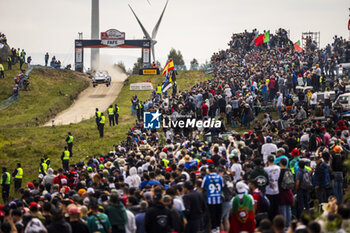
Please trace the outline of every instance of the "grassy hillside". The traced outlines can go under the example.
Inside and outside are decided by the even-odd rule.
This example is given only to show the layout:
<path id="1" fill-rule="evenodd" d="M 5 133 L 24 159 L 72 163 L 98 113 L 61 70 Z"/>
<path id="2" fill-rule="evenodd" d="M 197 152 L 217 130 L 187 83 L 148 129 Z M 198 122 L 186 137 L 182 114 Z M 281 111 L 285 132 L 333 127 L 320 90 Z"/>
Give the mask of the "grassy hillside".
<path id="1" fill-rule="evenodd" d="M 78 95 L 83 90 L 88 87 L 89 83 L 86 78 L 83 78 L 82 75 L 76 72 L 67 70 L 41 69 L 34 69 L 29 75 L 30 86 L 29 87 L 29 91 L 20 91 L 18 101 L 10 106 L 6 109 L 0 112 L 0 128 L 5 127 L 4 128 L 26 126 L 39 126 L 64 109 L 66 109 Z M 9 89 L 13 89 L 5 86 L 4 93 Z M 12 79 L 11 85 L 13 85 L 13 81 Z"/>
<path id="2" fill-rule="evenodd" d="M 112 150 L 112 145 L 125 140 L 128 129 L 132 126 L 137 117 L 132 116 L 130 110 L 130 99 L 133 95 L 137 95 L 141 100 L 145 100 L 150 97 L 151 91 L 130 91 L 130 84 L 143 81 L 152 81 L 154 88 L 159 83 L 163 81 L 165 77 L 157 76 L 131 76 L 124 86 L 115 102 L 120 106 L 120 124 L 115 127 L 109 127 L 107 119 L 105 130 L 105 137 L 100 140 L 94 119 L 86 120 L 78 124 L 73 124 L 64 126 L 48 127 L 36 127 L 32 125 L 25 127 L 17 127 L 13 124 L 0 126 L 0 163 L 6 165 L 9 169 L 11 173 L 15 167 L 17 162 L 21 162 L 24 170 L 24 183 L 36 178 L 38 174 L 38 170 L 40 159 L 44 154 L 48 154 L 51 159 L 53 168 L 61 167 L 60 156 L 66 143 L 64 141 L 68 131 L 72 132 L 75 138 L 72 162 L 83 161 L 86 157 L 101 154 L 105 154 Z M 188 71 L 186 72 L 179 72 L 178 79 L 177 78 L 180 89 L 187 89 L 191 87 L 196 83 L 204 81 L 212 77 L 198 71 Z M 15 110 L 7 109 L 6 112 Z M 37 96 L 38 100 L 41 97 Z"/>

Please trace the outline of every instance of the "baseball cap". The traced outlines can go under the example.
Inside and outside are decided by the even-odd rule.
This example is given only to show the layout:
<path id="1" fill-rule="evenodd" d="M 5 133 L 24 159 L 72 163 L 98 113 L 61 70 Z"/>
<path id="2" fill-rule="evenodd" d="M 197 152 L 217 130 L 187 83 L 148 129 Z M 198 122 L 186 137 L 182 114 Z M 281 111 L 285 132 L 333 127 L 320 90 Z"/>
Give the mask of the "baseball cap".
<path id="1" fill-rule="evenodd" d="M 87 191 L 84 189 L 79 189 L 78 192 L 79 195 L 81 195 L 85 193 Z"/>
<path id="2" fill-rule="evenodd" d="M 80 209 L 76 206 L 75 205 L 71 206 L 68 210 L 68 214 L 70 215 L 75 214 L 80 214 Z"/>
<path id="3" fill-rule="evenodd" d="M 94 194 L 95 192 L 93 188 L 91 187 L 90 186 L 87 190 L 88 193 L 90 193 Z"/>
<path id="4" fill-rule="evenodd" d="M 338 145 L 334 147 L 333 150 L 335 153 L 341 153 L 342 152 L 342 148 Z"/>
<path id="5" fill-rule="evenodd" d="M 35 202 L 31 202 L 29 208 L 31 211 L 34 210 L 38 210 L 38 204 Z"/>
<path id="6" fill-rule="evenodd" d="M 281 147 L 282 148 L 278 148 L 277 153 L 280 153 L 285 154 L 285 149 Z"/>
<path id="7" fill-rule="evenodd" d="M 266 142 L 272 142 L 272 138 L 269 136 L 266 137 Z"/>
<path id="8" fill-rule="evenodd" d="M 46 193 L 44 196 L 45 199 L 50 201 L 52 196 L 50 193 Z"/>
<path id="9" fill-rule="evenodd" d="M 248 185 L 243 182 L 245 181 L 240 181 L 236 183 L 236 188 L 238 193 L 248 193 L 249 189 Z"/>
<path id="10" fill-rule="evenodd" d="M 34 187 L 33 183 L 29 182 L 27 184 L 28 189 L 29 188 L 34 188 Z"/>

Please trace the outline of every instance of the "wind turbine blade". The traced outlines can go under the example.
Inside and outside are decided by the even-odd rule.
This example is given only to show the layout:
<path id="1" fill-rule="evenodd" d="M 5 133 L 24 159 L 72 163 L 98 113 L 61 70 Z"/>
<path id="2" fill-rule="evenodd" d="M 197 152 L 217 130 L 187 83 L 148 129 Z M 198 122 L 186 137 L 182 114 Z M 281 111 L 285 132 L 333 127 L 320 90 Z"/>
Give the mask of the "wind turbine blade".
<path id="1" fill-rule="evenodd" d="M 168 0 L 167 0 L 166 4 L 157 23 L 154 28 L 152 32 L 152 39 L 155 39 L 159 28 L 160 24 L 162 20 L 162 18 L 166 9 L 166 8 L 168 4 Z"/>
<path id="2" fill-rule="evenodd" d="M 146 1 L 150 4 L 148 5 L 151 5 L 150 1 L 148 0 Z"/>
<path id="3" fill-rule="evenodd" d="M 140 20 L 139 19 L 130 5 L 128 4 L 129 7 L 137 20 L 146 38 L 147 39 L 151 40 L 151 38 L 149 34 L 142 24 Z"/>
<path id="4" fill-rule="evenodd" d="M 155 52 L 154 45 L 152 45 L 151 49 L 153 60 L 153 62 L 157 61 L 155 59 Z"/>

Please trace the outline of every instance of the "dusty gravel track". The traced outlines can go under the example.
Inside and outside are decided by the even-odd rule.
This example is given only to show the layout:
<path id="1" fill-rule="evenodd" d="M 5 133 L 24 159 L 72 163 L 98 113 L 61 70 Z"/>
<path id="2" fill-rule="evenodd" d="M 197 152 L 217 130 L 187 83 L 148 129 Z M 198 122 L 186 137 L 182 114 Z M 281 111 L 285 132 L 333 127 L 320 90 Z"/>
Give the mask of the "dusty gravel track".
<path id="1" fill-rule="evenodd" d="M 107 87 L 104 85 L 99 85 L 94 88 L 93 89 L 92 85 L 82 92 L 71 106 L 67 109 L 61 112 L 54 118 L 43 125 L 46 126 L 51 126 L 54 119 L 54 125 L 67 125 L 73 123 L 78 123 L 84 120 L 89 119 L 95 115 L 95 108 L 99 108 L 100 111 L 105 111 L 114 101 L 117 97 L 121 90 L 123 86 L 123 82 L 126 78 L 126 74 L 120 74 L 116 77 L 112 76 L 111 86 Z"/>

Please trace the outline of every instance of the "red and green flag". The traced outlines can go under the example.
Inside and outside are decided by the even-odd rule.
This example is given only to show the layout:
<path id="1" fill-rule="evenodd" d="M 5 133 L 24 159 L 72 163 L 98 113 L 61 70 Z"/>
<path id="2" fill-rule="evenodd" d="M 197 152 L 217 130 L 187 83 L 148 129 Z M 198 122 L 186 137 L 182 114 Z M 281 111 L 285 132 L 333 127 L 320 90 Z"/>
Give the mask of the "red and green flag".
<path id="1" fill-rule="evenodd" d="M 263 42 L 266 43 L 270 41 L 270 30 L 268 30 L 268 31 L 264 33 L 264 38 Z"/>
<path id="2" fill-rule="evenodd" d="M 300 40 L 298 40 L 298 41 L 294 43 L 294 47 L 295 51 L 302 52 L 303 50 L 300 46 Z"/>
<path id="3" fill-rule="evenodd" d="M 254 42 L 256 46 L 260 45 L 264 43 L 266 43 L 270 41 L 270 32 L 269 30 L 263 34 L 261 34 L 254 39 Z"/>
<path id="4" fill-rule="evenodd" d="M 254 41 L 254 42 L 256 46 L 260 45 L 264 43 L 264 34 L 262 34 L 258 36 Z"/>

